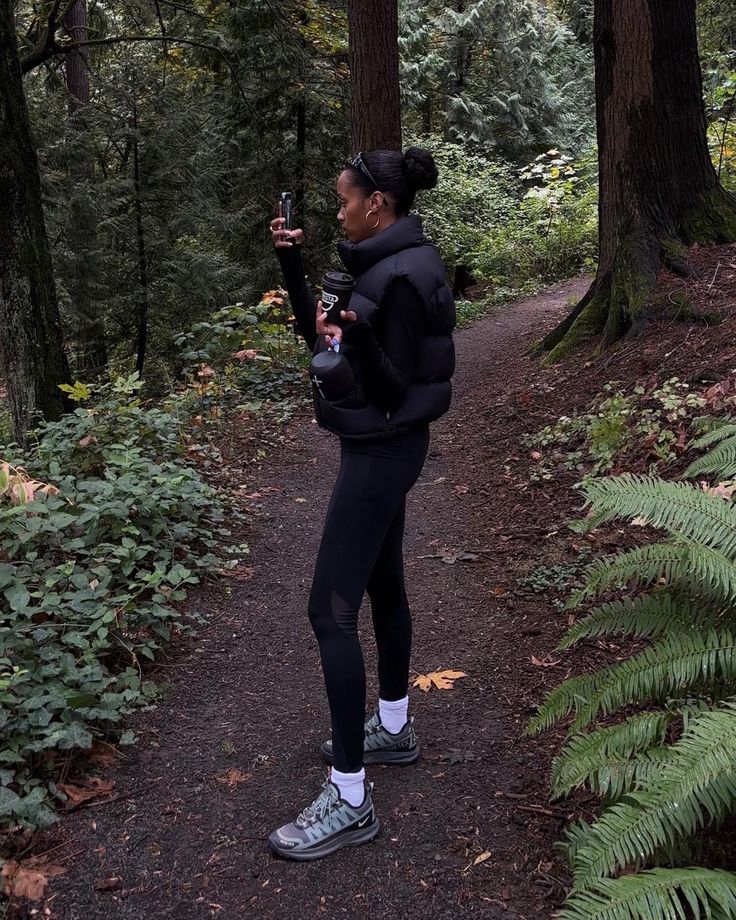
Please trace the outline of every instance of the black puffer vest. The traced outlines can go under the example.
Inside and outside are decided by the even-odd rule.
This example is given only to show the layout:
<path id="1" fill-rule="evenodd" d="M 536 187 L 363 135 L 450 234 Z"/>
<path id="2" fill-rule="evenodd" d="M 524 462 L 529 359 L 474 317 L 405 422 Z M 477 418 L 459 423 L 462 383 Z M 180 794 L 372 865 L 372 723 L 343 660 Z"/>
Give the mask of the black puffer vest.
<path id="1" fill-rule="evenodd" d="M 414 214 L 400 219 L 384 231 L 369 239 L 356 244 L 345 242 L 339 243 L 338 250 L 347 271 L 355 277 L 355 287 L 349 306 L 361 320 L 369 322 L 380 340 L 380 313 L 383 296 L 393 280 L 400 277 L 409 281 L 417 291 L 425 307 L 425 335 L 420 345 L 412 379 L 399 404 L 389 412 L 365 400 L 359 366 L 353 359 L 352 349 L 346 344 L 342 351 L 353 367 L 356 378 L 356 389 L 349 397 L 335 402 L 324 400 L 315 392 L 315 411 L 319 425 L 344 437 L 355 438 L 383 437 L 423 425 L 438 418 L 448 410 L 451 400 L 451 379 L 455 366 L 455 351 L 451 333 L 455 325 L 455 304 L 446 279 L 444 266 L 436 249 L 424 236 L 420 218 Z M 315 351 L 326 349 L 323 338 L 319 337 Z"/>

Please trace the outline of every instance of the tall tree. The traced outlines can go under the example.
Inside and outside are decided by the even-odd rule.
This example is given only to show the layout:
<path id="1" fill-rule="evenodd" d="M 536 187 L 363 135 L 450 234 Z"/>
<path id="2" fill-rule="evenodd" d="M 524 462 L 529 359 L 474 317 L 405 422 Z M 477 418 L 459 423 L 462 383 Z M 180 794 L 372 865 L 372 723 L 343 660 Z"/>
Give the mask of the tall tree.
<path id="1" fill-rule="evenodd" d="M 72 133 L 79 136 L 70 142 L 69 170 L 79 192 L 70 203 L 69 240 L 73 253 L 83 252 L 83 256 L 77 259 L 69 292 L 74 308 L 74 336 L 78 341 L 79 355 L 76 368 L 82 377 L 98 377 L 107 369 L 107 353 L 104 318 L 101 314 L 101 305 L 94 298 L 94 284 L 100 269 L 99 262 L 85 246 L 86 240 L 98 230 L 90 216 L 89 193 L 94 177 L 90 147 L 92 139 L 85 117 L 85 109 L 90 104 L 89 50 L 84 44 L 88 38 L 88 21 L 87 0 L 76 0 L 66 16 L 64 27 L 74 47 L 65 55 L 64 64 L 69 102 L 69 122 Z"/>
<path id="2" fill-rule="evenodd" d="M 31 138 L 27 106 L 24 95 L 11 0 L 0 0 L 0 203 L 0 370 L 7 384 L 15 439 L 24 444 L 27 430 L 41 417 L 56 420 L 66 409 L 65 401 L 58 385 L 69 381 L 69 370 L 64 350 L 58 306 L 41 202 L 39 168 Z"/>
<path id="3" fill-rule="evenodd" d="M 736 240 L 736 198 L 721 187 L 708 152 L 696 26 L 696 0 L 595 0 L 594 41 L 600 180 L 598 273 L 590 289 L 570 315 L 539 344 L 539 351 L 552 349 L 546 360 L 554 361 L 582 339 L 601 334 L 603 346 L 612 343 L 645 318 L 648 300 L 662 262 L 683 273 L 690 271 L 684 259 L 685 246 Z"/>
<path id="4" fill-rule="evenodd" d="M 353 151 L 378 149 L 401 149 L 401 123 L 399 79 L 398 18 L 398 0 L 371 0 L 370 4 L 362 0 L 348 0 L 349 56 L 352 86 L 351 109 Z"/>

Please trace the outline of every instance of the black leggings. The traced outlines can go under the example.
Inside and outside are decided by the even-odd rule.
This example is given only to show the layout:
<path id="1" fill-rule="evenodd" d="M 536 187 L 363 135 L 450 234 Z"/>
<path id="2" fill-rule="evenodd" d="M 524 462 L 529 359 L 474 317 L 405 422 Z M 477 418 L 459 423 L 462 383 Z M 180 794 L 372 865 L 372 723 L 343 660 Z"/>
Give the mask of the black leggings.
<path id="1" fill-rule="evenodd" d="M 377 646 L 380 696 L 387 701 L 401 699 L 407 695 L 411 638 L 411 618 L 404 585 L 402 548 L 406 496 L 421 473 L 429 444 L 429 431 L 427 427 L 385 439 L 341 442 L 341 464 L 328 509 L 309 602 L 309 617 L 318 641 L 332 719 L 334 765 L 339 772 L 355 772 L 362 766 L 365 707 L 365 669 L 357 631 L 358 612 L 366 589 L 369 594 Z"/>

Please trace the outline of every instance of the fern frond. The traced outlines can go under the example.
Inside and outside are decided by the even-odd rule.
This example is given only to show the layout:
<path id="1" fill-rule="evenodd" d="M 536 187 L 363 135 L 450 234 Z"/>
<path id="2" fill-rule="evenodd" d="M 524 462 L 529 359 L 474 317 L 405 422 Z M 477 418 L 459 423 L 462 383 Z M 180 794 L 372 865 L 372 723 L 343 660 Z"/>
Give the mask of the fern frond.
<path id="1" fill-rule="evenodd" d="M 616 879 L 596 879 L 587 890 L 573 893 L 557 916 L 561 920 L 667 920 L 684 920 L 689 917 L 713 920 L 728 920 L 736 917 L 736 874 L 716 869 L 691 868 L 649 870 L 635 875 L 626 875 Z"/>
<path id="2" fill-rule="evenodd" d="M 696 432 L 700 432 L 699 436 L 689 445 L 695 449 L 703 449 L 709 447 L 723 439 L 736 434 L 736 416 L 727 415 L 725 416 L 702 416 L 692 420 L 691 427 Z"/>
<path id="3" fill-rule="evenodd" d="M 694 478 L 698 476 L 709 474 L 715 474 L 724 479 L 731 478 L 736 474 L 736 430 L 732 436 L 724 439 L 715 447 L 689 465 L 683 474 L 683 478 Z M 728 503 L 723 503 L 728 507 Z"/>
<path id="4" fill-rule="evenodd" d="M 681 587 L 691 593 L 706 589 L 722 602 L 736 601 L 736 564 L 717 550 L 682 539 L 674 539 L 643 546 L 617 555 L 602 558 L 592 563 L 585 572 L 585 584 L 567 601 L 566 608 L 573 609 L 591 597 L 599 595 L 612 588 L 622 588 L 631 583 L 641 586 L 663 581 L 671 587 Z M 715 499 L 725 505 L 722 499 Z"/>
<path id="5" fill-rule="evenodd" d="M 583 491 L 596 525 L 617 518 L 637 518 L 648 525 L 677 533 L 698 544 L 714 548 L 731 558 L 736 554 L 736 510 L 727 502 L 688 483 L 666 481 L 658 478 L 625 474 L 621 476 L 593 479 L 584 484 Z M 736 439 L 733 443 L 733 463 L 736 464 Z"/>
<path id="6" fill-rule="evenodd" d="M 576 888 L 585 888 L 596 878 L 613 873 L 617 869 L 644 863 L 658 850 L 665 849 L 679 839 L 689 837 L 706 824 L 723 820 L 736 809 L 736 705 L 727 703 L 723 708 L 706 713 L 691 722 L 687 731 L 670 750 L 672 755 L 663 762 L 659 771 L 650 777 L 642 791 L 634 792 L 608 809 L 592 827 L 584 845 L 576 853 L 574 867 Z"/>
<path id="7" fill-rule="evenodd" d="M 736 684 L 736 641 L 730 631 L 710 632 L 707 636 L 679 634 L 666 638 L 635 656 L 620 663 L 594 672 L 567 680 L 551 691 L 528 726 L 529 733 L 543 730 L 574 711 L 575 717 L 570 732 L 581 730 L 601 714 L 608 714 L 633 703 L 660 702 L 691 688 L 717 683 Z"/>
<path id="8" fill-rule="evenodd" d="M 657 591 L 653 593 L 625 598 L 600 605 L 569 629 L 558 646 L 558 650 L 566 650 L 586 638 L 607 635 L 615 635 L 657 638 L 664 635 L 712 624 L 718 620 L 721 611 L 704 610 L 702 604 L 694 600 L 674 596 L 668 591 Z"/>
<path id="9" fill-rule="evenodd" d="M 617 777 L 620 773 L 622 784 L 630 764 L 636 755 L 663 744 L 667 727 L 677 717 L 677 713 L 663 712 L 646 712 L 630 717 L 626 722 L 575 735 L 565 745 L 552 764 L 552 796 L 558 798 L 587 783 L 600 794 L 613 796 L 620 794 Z M 637 777 L 631 776 L 626 785 L 636 781 Z"/>
<path id="10" fill-rule="evenodd" d="M 585 844 L 593 827 L 584 819 L 580 819 L 568 826 L 565 832 L 565 839 L 554 844 L 555 849 L 563 854 L 568 866 L 572 867 L 577 853 Z"/>

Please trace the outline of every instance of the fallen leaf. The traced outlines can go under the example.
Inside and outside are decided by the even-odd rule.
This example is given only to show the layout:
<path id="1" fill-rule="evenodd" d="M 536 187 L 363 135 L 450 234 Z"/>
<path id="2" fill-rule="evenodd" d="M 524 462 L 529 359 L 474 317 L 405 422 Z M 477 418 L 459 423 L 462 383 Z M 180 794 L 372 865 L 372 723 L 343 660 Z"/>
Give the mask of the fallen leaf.
<path id="1" fill-rule="evenodd" d="M 241 362 L 254 359 L 257 355 L 257 351 L 254 349 L 243 349 L 245 350 L 240 350 L 233 353 L 231 356 Z"/>
<path id="2" fill-rule="evenodd" d="M 87 758 L 92 762 L 102 767 L 109 767 L 115 765 L 118 759 L 117 751 L 110 745 L 100 741 L 99 739 L 94 739 L 92 746 L 86 753 Z"/>
<path id="3" fill-rule="evenodd" d="M 736 480 L 719 482 L 716 486 L 710 486 L 704 481 L 700 482 L 702 490 L 707 493 L 731 501 L 736 491 Z"/>
<path id="4" fill-rule="evenodd" d="M 551 656 L 547 656 L 543 659 L 539 659 L 532 655 L 531 660 L 534 666 L 539 667 L 553 667 L 559 665 L 562 659 L 556 661 L 552 660 Z"/>
<path id="5" fill-rule="evenodd" d="M 478 865 L 484 862 L 489 859 L 492 855 L 490 851 L 485 851 L 477 856 L 473 863 L 474 866 Z"/>
<path id="6" fill-rule="evenodd" d="M 60 783 L 57 788 L 67 796 L 66 810 L 71 810 L 90 800 L 107 795 L 111 792 L 115 785 L 115 780 L 107 780 L 97 777 L 90 777 L 84 781 L 84 785 L 77 785 L 69 783 Z"/>
<path id="7" fill-rule="evenodd" d="M 540 461 L 542 459 L 542 455 L 541 452 L 537 451 L 532 451 L 531 454 L 531 458 L 536 461 Z"/>
<path id="8" fill-rule="evenodd" d="M 424 692 L 428 692 L 433 686 L 440 690 L 453 689 L 454 681 L 460 678 L 468 676 L 465 672 L 453 670 L 444 670 L 440 671 L 430 672 L 425 675 L 419 675 L 413 683 L 413 686 L 418 688 Z"/>
<path id="9" fill-rule="evenodd" d="M 118 876 L 113 876 L 113 877 L 102 879 L 97 879 L 94 884 L 95 889 L 99 891 L 110 890 L 118 888 L 122 882 L 122 878 Z"/>
<path id="10" fill-rule="evenodd" d="M 98 443 L 98 439 L 93 435 L 90 434 L 80 439 L 77 446 L 84 448 L 88 447 L 91 443 Z"/>
<path id="11" fill-rule="evenodd" d="M 228 785 L 231 788 L 235 786 L 248 781 L 252 775 L 251 773 L 247 773 L 235 768 L 231 768 L 224 774 L 216 777 L 217 782 Z"/>
<path id="12" fill-rule="evenodd" d="M 6 897 L 17 897 L 37 901 L 42 900 L 49 878 L 64 874 L 67 870 L 62 866 L 42 863 L 31 859 L 20 863 L 14 860 L 5 860 L 0 873 L 4 883 L 3 890 Z"/>

